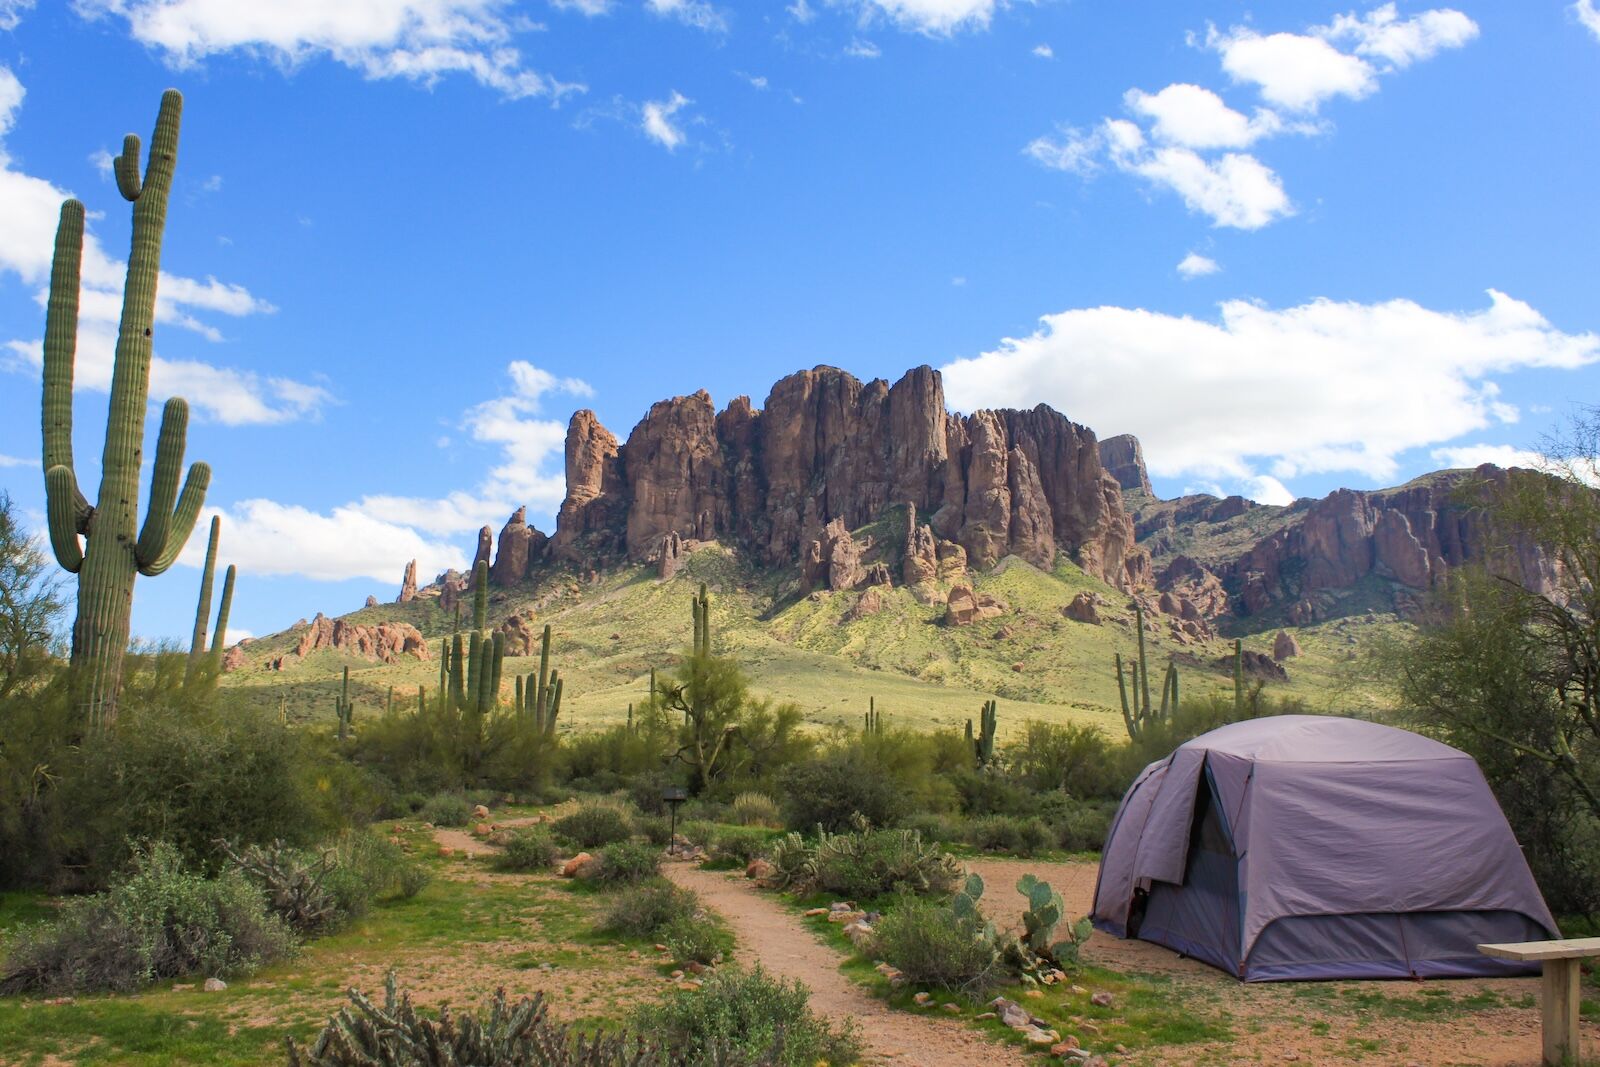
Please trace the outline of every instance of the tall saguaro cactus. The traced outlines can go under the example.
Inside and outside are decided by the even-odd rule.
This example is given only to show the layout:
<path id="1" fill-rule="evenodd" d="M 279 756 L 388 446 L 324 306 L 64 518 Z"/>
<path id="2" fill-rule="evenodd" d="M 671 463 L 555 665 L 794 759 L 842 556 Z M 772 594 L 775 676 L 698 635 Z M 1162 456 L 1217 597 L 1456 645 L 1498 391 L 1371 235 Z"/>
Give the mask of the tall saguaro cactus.
<path id="1" fill-rule="evenodd" d="M 220 530 L 220 517 L 213 516 L 211 524 L 191 646 L 185 673 L 185 684 L 192 683 L 195 678 L 208 672 L 211 679 L 220 676 L 226 639 L 226 633 L 236 575 L 236 567 L 230 564 L 225 574 L 216 627 L 212 634 L 210 651 L 206 647 L 207 634 Z"/>
<path id="2" fill-rule="evenodd" d="M 169 89 L 162 99 L 143 179 L 139 175 L 140 138 L 129 133 L 114 168 L 119 192 L 134 204 L 131 247 L 112 378 L 100 489 L 93 504 L 80 491 L 72 454 L 72 397 L 85 208 L 77 199 L 64 202 L 57 231 L 47 309 L 43 364 L 43 457 L 51 544 L 60 566 L 78 576 L 77 615 L 73 628 L 72 665 L 76 697 L 92 727 L 104 727 L 115 720 L 136 575 L 158 576 L 173 564 L 198 519 L 211 473 L 206 463 L 193 463 L 178 492 L 186 440 L 187 403 L 180 398 L 168 399 L 163 411 L 144 526 L 138 523 L 139 478 L 143 457 L 157 283 L 166 213 L 175 165 L 182 105 L 181 93 Z"/>

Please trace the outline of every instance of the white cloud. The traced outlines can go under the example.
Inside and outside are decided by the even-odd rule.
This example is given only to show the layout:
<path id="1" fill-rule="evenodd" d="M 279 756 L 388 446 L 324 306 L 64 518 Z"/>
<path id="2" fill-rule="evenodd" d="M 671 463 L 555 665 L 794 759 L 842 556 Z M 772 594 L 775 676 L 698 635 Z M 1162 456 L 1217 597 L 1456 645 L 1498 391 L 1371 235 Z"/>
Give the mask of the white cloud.
<path id="1" fill-rule="evenodd" d="M 1150 148 L 1138 127 L 1125 120 L 1108 120 L 1101 128 L 1110 159 L 1121 171 L 1132 173 L 1177 193 L 1189 209 L 1209 216 L 1215 226 L 1254 230 L 1292 213 L 1292 207 L 1276 173 L 1249 154 L 1229 153 L 1210 161 L 1190 149 L 1173 146 Z"/>
<path id="2" fill-rule="evenodd" d="M 0 468 L 29 466 L 37 464 L 40 462 L 38 458 L 30 459 L 8 456 L 10 455 L 0 454 Z"/>
<path id="3" fill-rule="evenodd" d="M 648 101 L 642 107 L 641 127 L 647 136 L 672 152 L 687 140 L 683 129 L 672 121 L 677 112 L 692 102 L 674 89 L 667 101 Z"/>
<path id="4" fill-rule="evenodd" d="M 612 10 L 612 0 L 550 0 L 551 6 L 558 10 L 569 11 L 574 11 L 588 17 L 594 17 L 607 14 Z"/>
<path id="5" fill-rule="evenodd" d="M 1031 51 L 1034 56 L 1045 59 L 1053 59 L 1054 55 L 1052 47 L 1045 42 L 1035 46 Z"/>
<path id="6" fill-rule="evenodd" d="M 1235 148 L 1247 147 L 1259 139 L 1282 132 L 1284 125 L 1276 112 L 1258 108 L 1254 116 L 1247 116 L 1227 106 L 1217 94 L 1200 86 L 1179 83 L 1170 85 L 1153 95 L 1134 88 L 1125 93 L 1125 103 L 1131 112 L 1152 121 L 1151 134 L 1155 139 L 1192 149 Z"/>
<path id="7" fill-rule="evenodd" d="M 223 508 L 207 508 L 200 522 L 205 523 L 210 515 L 222 515 L 227 560 L 253 576 L 293 575 L 320 581 L 339 581 L 361 577 L 398 584 L 404 565 L 413 558 L 419 560 L 419 572 L 430 575 L 449 568 L 463 569 L 469 561 L 461 546 L 424 536 L 413 528 L 367 515 L 355 506 L 341 506 L 326 514 L 265 499 L 248 499 Z M 190 538 L 179 561 L 194 568 L 204 565 L 204 538 Z"/>
<path id="8" fill-rule="evenodd" d="M 853 38 L 849 44 L 844 48 L 844 54 L 851 57 L 873 59 L 881 57 L 881 49 L 872 41 L 860 38 Z"/>
<path id="9" fill-rule="evenodd" d="M 769 81 L 767 77 L 760 75 L 751 75 L 737 70 L 735 74 L 745 81 L 755 89 L 764 91 L 769 88 Z"/>
<path id="10" fill-rule="evenodd" d="M 1285 506 L 1294 502 L 1295 495 L 1277 479 L 1268 475 L 1256 475 L 1242 479 L 1242 495 L 1261 504 L 1279 506 Z"/>
<path id="11" fill-rule="evenodd" d="M 1281 481 L 1309 472 L 1352 471 L 1375 480 L 1391 478 L 1398 469 L 1397 456 L 1411 448 L 1436 446 L 1518 417 L 1517 409 L 1501 401 L 1494 376 L 1532 367 L 1574 369 L 1600 361 L 1600 335 L 1562 333 L 1528 305 L 1491 289 L 1487 308 L 1462 312 L 1434 311 L 1404 299 L 1370 304 L 1322 300 L 1278 310 L 1238 300 L 1222 303 L 1216 322 L 1116 307 L 1075 309 L 1047 316 L 1032 336 L 1005 340 L 994 350 L 944 367 L 946 390 L 952 406 L 962 410 L 1050 403 L 1083 424 L 1139 435 L 1154 474 L 1245 483 L 1266 473 Z M 1160 391 L 1129 390 L 1128 382 L 1163 382 Z"/>
<path id="12" fill-rule="evenodd" d="M 989 25 L 996 6 L 996 0 L 861 0 L 867 14 L 880 13 L 902 28 L 932 36 L 948 36 L 960 30 L 969 28 L 982 29 Z"/>
<path id="13" fill-rule="evenodd" d="M 1035 139 L 1025 146 L 1024 153 L 1043 166 L 1088 177 L 1100 170 L 1099 155 L 1105 146 L 1105 138 L 1101 126 L 1087 132 L 1073 127 L 1062 127 L 1055 136 L 1046 135 Z"/>
<path id="14" fill-rule="evenodd" d="M 1210 31 L 1206 43 L 1221 54 L 1223 70 L 1237 82 L 1254 84 L 1267 102 L 1296 111 L 1314 112 L 1322 102 L 1338 95 L 1358 99 L 1377 90 L 1376 71 L 1362 58 L 1344 53 L 1320 37 L 1288 33 L 1259 34 L 1247 28 L 1237 27 L 1225 34 Z"/>
<path id="15" fill-rule="evenodd" d="M 24 14 L 33 8 L 35 0 L 0 0 L 0 31 L 8 32 L 15 29 L 19 24 Z"/>
<path id="16" fill-rule="evenodd" d="M 1336 16 L 1328 26 L 1314 28 L 1313 32 L 1331 41 L 1355 43 L 1354 51 L 1359 55 L 1385 60 L 1395 68 L 1405 68 L 1415 61 L 1429 59 L 1443 49 L 1461 47 L 1478 36 L 1479 28 L 1467 15 L 1452 9 L 1429 10 L 1407 20 L 1400 20 L 1394 2 L 1389 2 L 1362 15 L 1348 14 Z"/>
<path id="17" fill-rule="evenodd" d="M 1470 444 L 1432 449 L 1430 454 L 1433 461 L 1447 468 L 1474 468 L 1486 463 L 1502 467 L 1520 467 L 1530 469 L 1542 469 L 1549 465 L 1548 457 L 1539 452 L 1510 445 Z"/>
<path id="18" fill-rule="evenodd" d="M 254 631 L 244 628 L 230 625 L 224 638 L 230 647 L 244 640 L 252 640 L 257 636 Z"/>
<path id="19" fill-rule="evenodd" d="M 1176 268 L 1180 275 L 1187 279 L 1215 274 L 1221 270 L 1220 266 L 1215 260 L 1195 252 L 1190 252 L 1179 263 Z"/>
<path id="20" fill-rule="evenodd" d="M 796 0 L 785 9 L 796 22 L 803 24 L 811 22 L 815 17 L 815 11 L 811 8 L 806 0 Z"/>
<path id="21" fill-rule="evenodd" d="M 656 15 L 670 18 L 692 27 L 710 32 L 724 33 L 728 30 L 727 16 L 705 0 L 645 0 L 647 9 Z"/>
<path id="22" fill-rule="evenodd" d="M 1577 19 L 1596 39 L 1600 41 L 1600 8 L 1597 8 L 1595 0 L 1576 0 L 1569 9 Z"/>
<path id="23" fill-rule="evenodd" d="M 362 577 L 396 583 L 405 564 L 415 557 L 424 576 L 468 566 L 467 537 L 486 524 L 498 527 L 520 505 L 544 514 L 554 513 L 565 493 L 563 458 L 565 422 L 540 417 L 544 400 L 554 394 L 587 397 L 594 392 L 584 380 L 557 377 L 523 360 L 508 364 L 509 392 L 469 408 L 463 415 L 462 428 L 472 440 L 496 448 L 501 459 L 471 491 L 455 491 L 440 499 L 371 494 L 324 512 L 265 499 L 249 499 L 212 511 L 224 515 L 227 558 L 252 574 L 295 575 L 327 582 Z M 203 547 L 192 538 L 180 561 L 198 568 L 203 562 Z"/>
<path id="24" fill-rule="evenodd" d="M 289 69 L 324 55 L 373 79 L 400 78 L 430 85 L 448 74 L 465 74 L 508 98 L 548 96 L 556 99 L 583 86 L 565 84 L 527 68 L 511 39 L 521 25 L 508 0 L 362 0 L 355 2 L 226 3 L 219 0 L 77 0 L 77 11 L 89 17 L 113 16 L 125 20 L 134 39 L 163 53 L 175 67 L 189 67 L 211 56 L 235 52 L 263 56 Z"/>
<path id="25" fill-rule="evenodd" d="M 171 395 L 185 395 L 199 416 L 231 425 L 282 422 L 315 414 L 330 398 L 319 386 L 194 361 L 168 359 L 157 352 L 152 365 L 151 397 L 158 400 Z M 33 287 L 40 306 L 44 304 L 60 204 L 72 194 L 48 181 L 17 170 L 0 141 L 0 275 L 13 274 L 26 286 Z M 75 380 L 78 387 L 102 391 L 109 389 L 126 266 L 108 255 L 92 228 L 84 233 Z M 163 271 L 158 282 L 156 322 L 185 328 L 213 341 L 221 340 L 221 330 L 200 318 L 208 313 L 239 317 L 271 313 L 277 309 L 239 285 L 208 277 L 203 281 Z M 10 70 L 0 66 L 0 134 L 12 128 L 23 98 L 23 88 Z M 3 347 L 18 357 L 9 361 L 9 369 L 35 373 L 42 362 L 42 344 L 36 339 L 6 339 Z"/>

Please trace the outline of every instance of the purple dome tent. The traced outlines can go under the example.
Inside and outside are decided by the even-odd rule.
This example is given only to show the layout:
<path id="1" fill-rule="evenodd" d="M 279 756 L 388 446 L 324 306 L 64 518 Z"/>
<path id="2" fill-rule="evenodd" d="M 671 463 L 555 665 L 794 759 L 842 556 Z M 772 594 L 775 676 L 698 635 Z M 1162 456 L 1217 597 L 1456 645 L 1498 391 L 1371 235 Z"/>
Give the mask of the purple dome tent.
<path id="1" fill-rule="evenodd" d="M 1244 721 L 1201 735 L 1142 771 L 1121 802 L 1103 853 L 1092 916 L 1096 928 L 1119 937 L 1147 940 L 1212 964 L 1246 981 L 1508 975 L 1537 972 L 1537 966 L 1481 956 L 1477 943 L 1533 941 L 1560 936 L 1504 816 L 1474 760 L 1455 748 L 1407 731 L 1360 720 L 1294 715 Z"/>

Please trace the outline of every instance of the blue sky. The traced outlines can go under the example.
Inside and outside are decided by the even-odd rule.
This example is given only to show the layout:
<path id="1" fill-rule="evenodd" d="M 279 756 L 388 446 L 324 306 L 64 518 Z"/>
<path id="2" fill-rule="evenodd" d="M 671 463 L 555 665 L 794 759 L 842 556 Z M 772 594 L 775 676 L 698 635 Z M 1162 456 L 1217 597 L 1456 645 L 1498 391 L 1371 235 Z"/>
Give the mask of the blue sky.
<path id="1" fill-rule="evenodd" d="M 418 556 L 426 576 L 467 559 L 476 528 L 523 504 L 546 531 L 562 494 L 561 439 L 569 412 L 586 405 L 623 438 L 653 400 L 706 387 L 720 403 L 819 362 L 892 379 L 916 363 L 943 367 L 952 408 L 1049 403 L 1101 434 L 1139 433 L 1159 492 L 1238 491 L 1265 500 L 1392 484 L 1443 465 L 1528 458 L 1573 405 L 1600 397 L 1600 212 L 1600 12 L 1592 0 L 1419 4 L 924 0 L 812 0 L 754 5 L 700 0 L 374 0 L 265 4 L 203 0 L 0 0 L 0 485 L 39 523 L 38 345 L 55 212 L 67 194 L 92 210 L 76 412 L 80 480 L 94 486 L 130 213 L 104 172 L 125 131 L 148 135 L 162 88 L 186 93 L 182 146 L 166 238 L 154 396 L 182 393 L 193 405 L 188 454 L 214 466 L 209 503 L 225 516 L 222 557 L 241 566 L 234 625 L 256 634 L 395 594 L 404 561 Z M 181 567 L 137 586 L 135 631 L 180 638 L 191 626 L 200 538 Z"/>

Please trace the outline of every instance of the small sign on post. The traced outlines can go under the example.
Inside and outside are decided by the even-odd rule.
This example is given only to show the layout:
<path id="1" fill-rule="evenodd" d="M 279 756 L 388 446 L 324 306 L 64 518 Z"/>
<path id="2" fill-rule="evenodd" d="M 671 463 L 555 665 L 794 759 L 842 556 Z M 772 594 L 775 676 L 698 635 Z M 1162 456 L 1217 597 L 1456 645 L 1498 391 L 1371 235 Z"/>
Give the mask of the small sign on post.
<path id="1" fill-rule="evenodd" d="M 687 791 L 681 787 L 664 787 L 662 794 L 662 800 L 669 806 L 670 814 L 670 824 L 668 854 L 672 855 L 676 854 L 677 847 L 676 820 L 676 813 L 679 806 L 688 799 Z"/>

